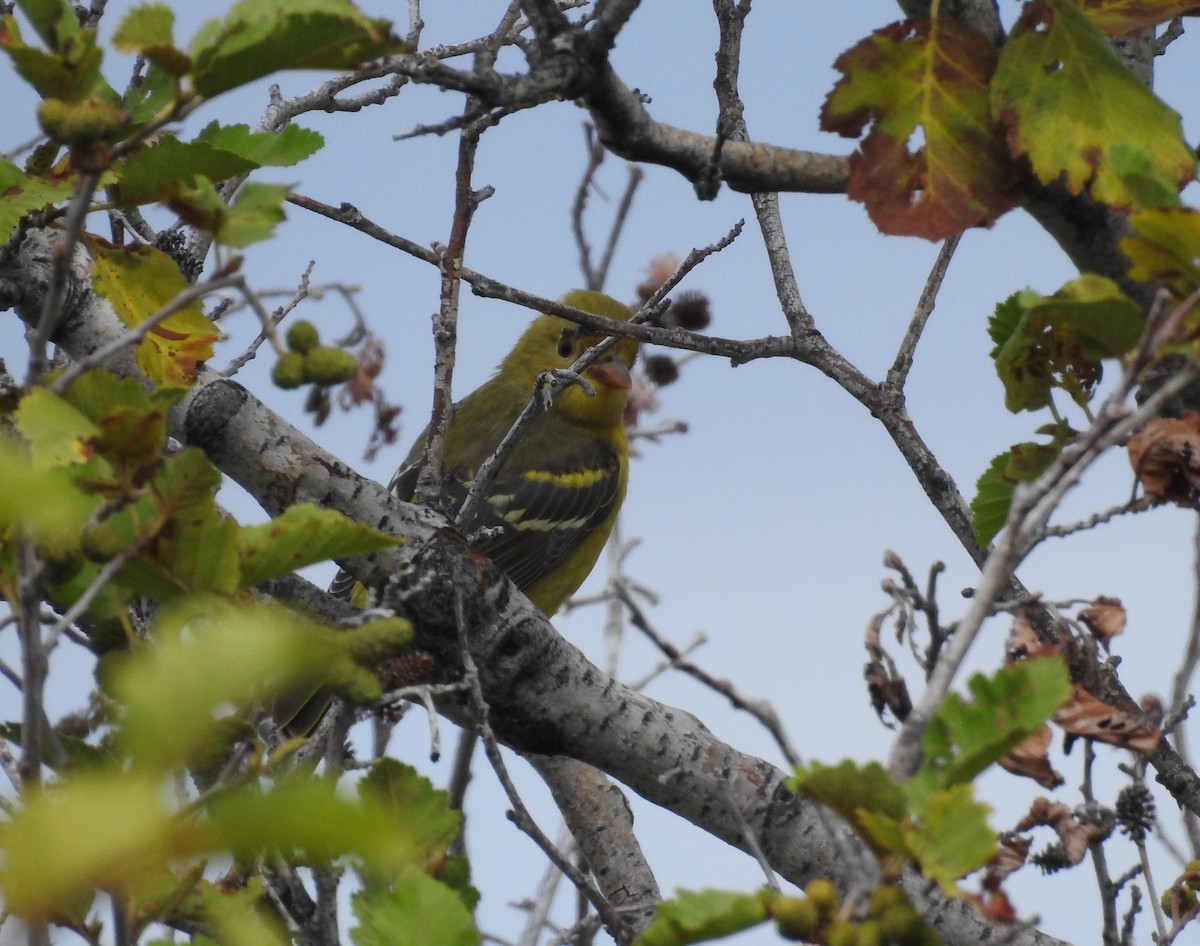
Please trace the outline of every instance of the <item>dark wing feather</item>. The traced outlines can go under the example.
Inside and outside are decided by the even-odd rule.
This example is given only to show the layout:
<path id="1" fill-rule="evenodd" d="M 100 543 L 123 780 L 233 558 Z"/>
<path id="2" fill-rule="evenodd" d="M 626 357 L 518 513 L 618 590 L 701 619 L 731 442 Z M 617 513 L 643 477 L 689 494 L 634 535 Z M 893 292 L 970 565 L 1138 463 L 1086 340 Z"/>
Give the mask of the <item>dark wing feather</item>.
<path id="1" fill-rule="evenodd" d="M 517 462 L 508 464 L 496 479 L 484 505 L 462 528 L 468 538 L 484 529 L 499 529 L 498 533 L 476 539 L 474 545 L 500 567 L 522 590 L 528 590 L 533 584 L 561 565 L 588 535 L 611 515 L 620 495 L 620 461 L 614 450 L 602 441 L 588 441 L 569 451 L 556 454 L 552 466 L 530 469 Z"/>

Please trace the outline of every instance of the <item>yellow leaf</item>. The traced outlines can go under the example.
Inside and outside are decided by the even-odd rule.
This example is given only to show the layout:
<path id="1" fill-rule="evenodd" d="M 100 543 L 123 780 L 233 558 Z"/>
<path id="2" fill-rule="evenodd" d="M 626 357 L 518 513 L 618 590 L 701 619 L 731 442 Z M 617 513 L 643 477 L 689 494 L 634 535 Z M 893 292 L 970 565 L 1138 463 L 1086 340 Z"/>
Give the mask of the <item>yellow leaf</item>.
<path id="1" fill-rule="evenodd" d="M 94 261 L 93 284 L 97 292 L 109 300 L 121 321 L 131 329 L 139 326 L 190 287 L 171 258 L 153 247 L 139 246 L 128 248 L 117 247 L 93 235 L 85 234 L 84 240 Z M 136 349 L 139 368 L 155 383 L 167 386 L 187 386 L 193 383 L 198 365 L 212 355 L 212 344 L 220 336 L 215 326 L 205 315 L 198 300 L 169 316 L 152 328 Z"/>
<path id="2" fill-rule="evenodd" d="M 3 866 L 0 883 L 7 911 L 31 919 L 45 919 L 99 888 L 115 891 L 127 890 L 162 873 L 171 859 L 203 847 L 199 827 L 183 822 L 165 808 L 162 786 L 155 780 L 127 773 L 81 775 L 46 789 L 15 815 L 2 834 Z"/>

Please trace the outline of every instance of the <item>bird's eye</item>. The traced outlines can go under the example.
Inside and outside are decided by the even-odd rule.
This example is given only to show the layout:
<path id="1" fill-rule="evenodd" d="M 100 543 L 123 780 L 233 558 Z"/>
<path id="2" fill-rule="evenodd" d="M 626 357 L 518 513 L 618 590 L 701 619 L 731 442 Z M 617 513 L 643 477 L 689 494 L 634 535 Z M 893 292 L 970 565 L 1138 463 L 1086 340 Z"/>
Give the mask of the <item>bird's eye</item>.
<path id="1" fill-rule="evenodd" d="M 574 348 L 574 344 L 572 339 L 568 333 L 564 332 L 558 343 L 557 350 L 558 355 L 563 358 L 567 358 L 572 355 Z"/>

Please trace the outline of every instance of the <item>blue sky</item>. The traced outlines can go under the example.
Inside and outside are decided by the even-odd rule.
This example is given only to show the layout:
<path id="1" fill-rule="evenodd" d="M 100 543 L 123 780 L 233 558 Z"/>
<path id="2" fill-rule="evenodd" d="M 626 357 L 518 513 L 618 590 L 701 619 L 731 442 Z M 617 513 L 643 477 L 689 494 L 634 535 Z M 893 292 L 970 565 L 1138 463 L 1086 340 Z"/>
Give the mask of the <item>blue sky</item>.
<path id="1" fill-rule="evenodd" d="M 797 362 L 757 362 L 737 367 L 705 357 L 686 364 L 680 382 L 662 391 L 660 416 L 686 421 L 689 433 L 642 446 L 634 465 L 621 529 L 641 541 L 627 562 L 630 576 L 659 595 L 649 617 L 679 645 L 702 631 L 710 640 L 694 659 L 747 694 L 771 701 L 806 759 L 885 758 L 890 734 L 877 723 L 861 683 L 862 637 L 870 616 L 888 604 L 879 588 L 884 550 L 893 549 L 920 577 L 936 559 L 946 563 L 941 602 L 947 620 L 965 608 L 958 592 L 976 580 L 970 564 L 877 423 L 825 378 Z M 996 302 L 1026 285 L 1049 294 L 1074 274 L 1064 255 L 1030 219 L 1014 211 L 990 230 L 966 233 L 917 355 L 907 396 L 913 421 L 967 496 L 993 455 L 1030 436 L 1047 417 L 1009 415 L 988 356 L 987 318 Z M 340 415 L 314 432 L 301 412 L 303 396 L 264 386 L 270 356 L 252 363 L 243 380 L 329 449 L 385 482 L 427 419 L 432 373 L 430 317 L 438 305 L 438 273 L 358 234 L 291 208 L 277 238 L 246 251 L 246 269 L 255 287 L 291 289 L 314 258 L 313 283 L 355 283 L 364 317 L 389 345 L 385 389 L 404 409 L 400 442 L 369 466 L 360 462 L 371 419 Z M 468 267 L 528 290 L 555 297 L 581 283 L 568 213 L 584 162 L 583 110 L 564 102 L 514 116 L 483 137 L 474 183 L 497 191 L 478 209 L 466 249 Z M 1178 510 L 1159 510 L 1040 548 L 1019 572 L 1026 585 L 1054 599 L 1115 595 L 1130 609 L 1121 673 L 1130 692 L 1167 695 L 1192 611 L 1192 517 Z M 837 196 L 783 195 L 783 216 L 803 298 L 825 336 L 866 373 L 878 379 L 891 361 L 938 249 L 922 240 L 879 237 L 860 206 Z M 388 105 L 356 115 L 310 115 L 298 121 L 327 135 L 327 148 L 304 164 L 264 176 L 331 204 L 349 201 L 382 225 L 422 244 L 447 240 L 452 215 L 454 138 L 393 142 L 392 134 L 457 113 L 459 97 L 411 87 Z M 748 224 L 736 244 L 704 264 L 684 284 L 711 297 L 715 333 L 746 338 L 785 331 L 748 198 L 726 191 L 704 204 L 673 171 L 648 167 L 605 290 L 629 301 L 651 257 L 713 243 L 742 217 Z M 899 16 L 893 3 L 817 5 L 758 2 L 746 24 L 742 85 L 751 136 L 780 145 L 848 154 L 851 143 L 819 131 L 816 112 L 834 80 L 833 60 L 856 40 Z M 712 130 L 717 110 L 711 86 L 716 33 L 709 4 L 645 3 L 620 38 L 613 61 L 626 82 L 648 95 L 654 118 L 703 133 Z M 531 895 L 542 859 L 502 816 L 506 805 L 481 764 L 472 791 L 471 840 L 484 929 L 515 939 L 522 917 L 508 903 Z M 753 888 L 762 880 L 755 863 L 664 813 L 635 801 L 643 841 L 662 886 Z M 1046 879 L 1028 869 L 1012 883 L 1019 910 L 1043 915 L 1045 931 L 1081 942 L 1095 941 L 1099 923 L 1087 868 Z M 530 313 L 463 293 L 456 390 L 461 396 L 483 380 L 526 323 Z M 695 713 L 727 742 L 782 763 L 767 734 L 682 674 L 651 683 L 650 695 Z M 466 1 L 424 4 L 425 45 L 463 41 L 492 29 L 500 5 Z M 1200 139 L 1200 103 L 1185 64 L 1200 59 L 1196 35 L 1183 39 L 1160 70 L 1159 93 L 1183 114 L 1188 140 Z M 1062 522 L 1123 501 L 1132 487 L 1127 460 L 1114 454 L 1068 500 Z M 1038 791 L 1008 776 L 988 776 L 980 790 L 997 809 L 996 828 L 1013 824 Z M 194 120 L 256 123 L 266 102 L 265 85 L 221 97 Z M 622 161 L 609 157 L 591 200 L 592 243 L 597 246 L 626 176 Z M 415 710 L 394 738 L 393 751 L 444 783 L 450 763 L 424 764 L 429 734 Z M 555 621 L 563 633 L 602 663 L 602 611 L 589 608 Z M 331 339 L 351 326 L 343 305 L 333 296 L 300 308 Z M 974 666 L 989 669 L 1000 660 L 1007 621 L 989 623 L 976 648 Z M 0 151 L 30 137 L 32 109 L 9 100 Z M 635 679 L 658 658 L 632 631 L 621 665 Z M 514 765 L 551 835 L 556 825 L 540 785 Z M 254 329 L 244 315 L 215 363 L 222 365 Z M 308 73 L 278 79 L 286 97 L 318 82 Z M 11 323 L 0 325 L 0 351 L 17 354 L 21 338 Z M 176 39 L 189 38 L 200 18 L 194 9 L 177 14 Z M 1057 762 L 1071 786 L 1080 782 L 1079 752 Z M 230 489 L 222 499 L 247 520 L 260 514 Z M 375 15 L 402 17 L 404 4 L 360 3 Z M 10 719 L 19 704 L 12 690 L 0 690 L 0 715 Z M 113 0 L 106 16 L 107 36 L 129 4 Z M 60 711 L 76 707 L 83 690 L 66 685 Z M 128 74 L 128 61 L 108 64 L 115 83 Z"/>

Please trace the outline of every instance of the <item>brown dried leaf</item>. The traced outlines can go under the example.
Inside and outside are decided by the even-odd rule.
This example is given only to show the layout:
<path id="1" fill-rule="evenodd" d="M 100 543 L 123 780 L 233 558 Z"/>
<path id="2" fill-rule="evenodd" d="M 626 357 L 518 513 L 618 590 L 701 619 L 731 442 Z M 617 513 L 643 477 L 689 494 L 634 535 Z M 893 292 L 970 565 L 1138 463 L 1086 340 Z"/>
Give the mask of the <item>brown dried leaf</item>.
<path id="1" fill-rule="evenodd" d="M 1107 651 L 1111 638 L 1123 633 L 1126 623 L 1126 612 L 1119 599 L 1102 596 L 1095 599 L 1089 607 L 1080 612 L 1079 618 Z"/>
<path id="2" fill-rule="evenodd" d="M 1015 833 L 1001 834 L 997 839 L 998 847 L 997 852 L 987 864 L 982 884 L 984 890 L 992 892 L 997 891 L 1004 880 L 1025 864 L 1032 843 L 1031 839 Z"/>
<path id="3" fill-rule="evenodd" d="M 677 255 L 668 253 L 658 255 L 651 259 L 646 272 L 646 278 L 636 288 L 636 292 L 642 303 L 646 302 L 670 277 L 681 266 L 681 259 Z"/>
<path id="4" fill-rule="evenodd" d="M 1010 660 L 1060 655 L 1061 651 L 1053 645 L 1041 640 L 1026 615 L 1019 613 L 1015 616 L 1006 646 L 1006 652 Z"/>
<path id="5" fill-rule="evenodd" d="M 1161 731 L 1150 717 L 1139 711 L 1125 711 L 1105 703 L 1090 694 L 1077 684 L 1072 699 L 1057 711 L 1051 719 L 1068 733 L 1136 751 L 1148 755 L 1156 749 L 1161 738 Z"/>
<path id="6" fill-rule="evenodd" d="M 1072 865 L 1080 863 L 1091 841 L 1103 838 L 1110 832 L 1110 826 L 1102 824 L 1086 824 L 1079 821 L 1071 809 L 1064 804 L 1042 797 L 1035 800 L 1026 816 L 1017 824 L 1016 831 L 1025 831 L 1039 825 L 1050 827 L 1058 836 L 1063 847 L 1066 861 Z"/>
<path id="7" fill-rule="evenodd" d="M 864 673 L 872 706 L 882 722 L 890 728 L 890 724 L 884 716 L 889 710 L 896 720 L 903 722 L 911 712 L 912 704 L 905 680 L 902 676 L 891 671 L 882 661 L 874 660 L 865 665 Z"/>
<path id="8" fill-rule="evenodd" d="M 1128 449 L 1131 464 L 1139 481 L 1150 496 L 1184 505 L 1194 505 L 1200 492 L 1200 412 L 1188 411 L 1179 418 L 1159 418 L 1150 422 L 1129 440 Z"/>
<path id="9" fill-rule="evenodd" d="M 1001 767 L 1013 774 L 1031 778 L 1044 788 L 1053 789 L 1064 783 L 1064 777 L 1052 767 L 1048 754 L 1052 736 L 1049 726 L 1043 726 L 1035 733 L 1027 738 L 998 760 Z"/>
<path id="10" fill-rule="evenodd" d="M 1017 913 L 1011 902 L 1003 891 L 996 891 L 988 898 L 975 898 L 976 907 L 985 919 L 994 923 L 1012 924 L 1020 921 Z"/>
<path id="11" fill-rule="evenodd" d="M 1155 726 L 1161 727 L 1165 713 L 1165 708 L 1160 697 L 1155 694 L 1150 693 L 1142 696 L 1139 700 L 1139 707 L 1149 720 L 1151 720 Z"/>

